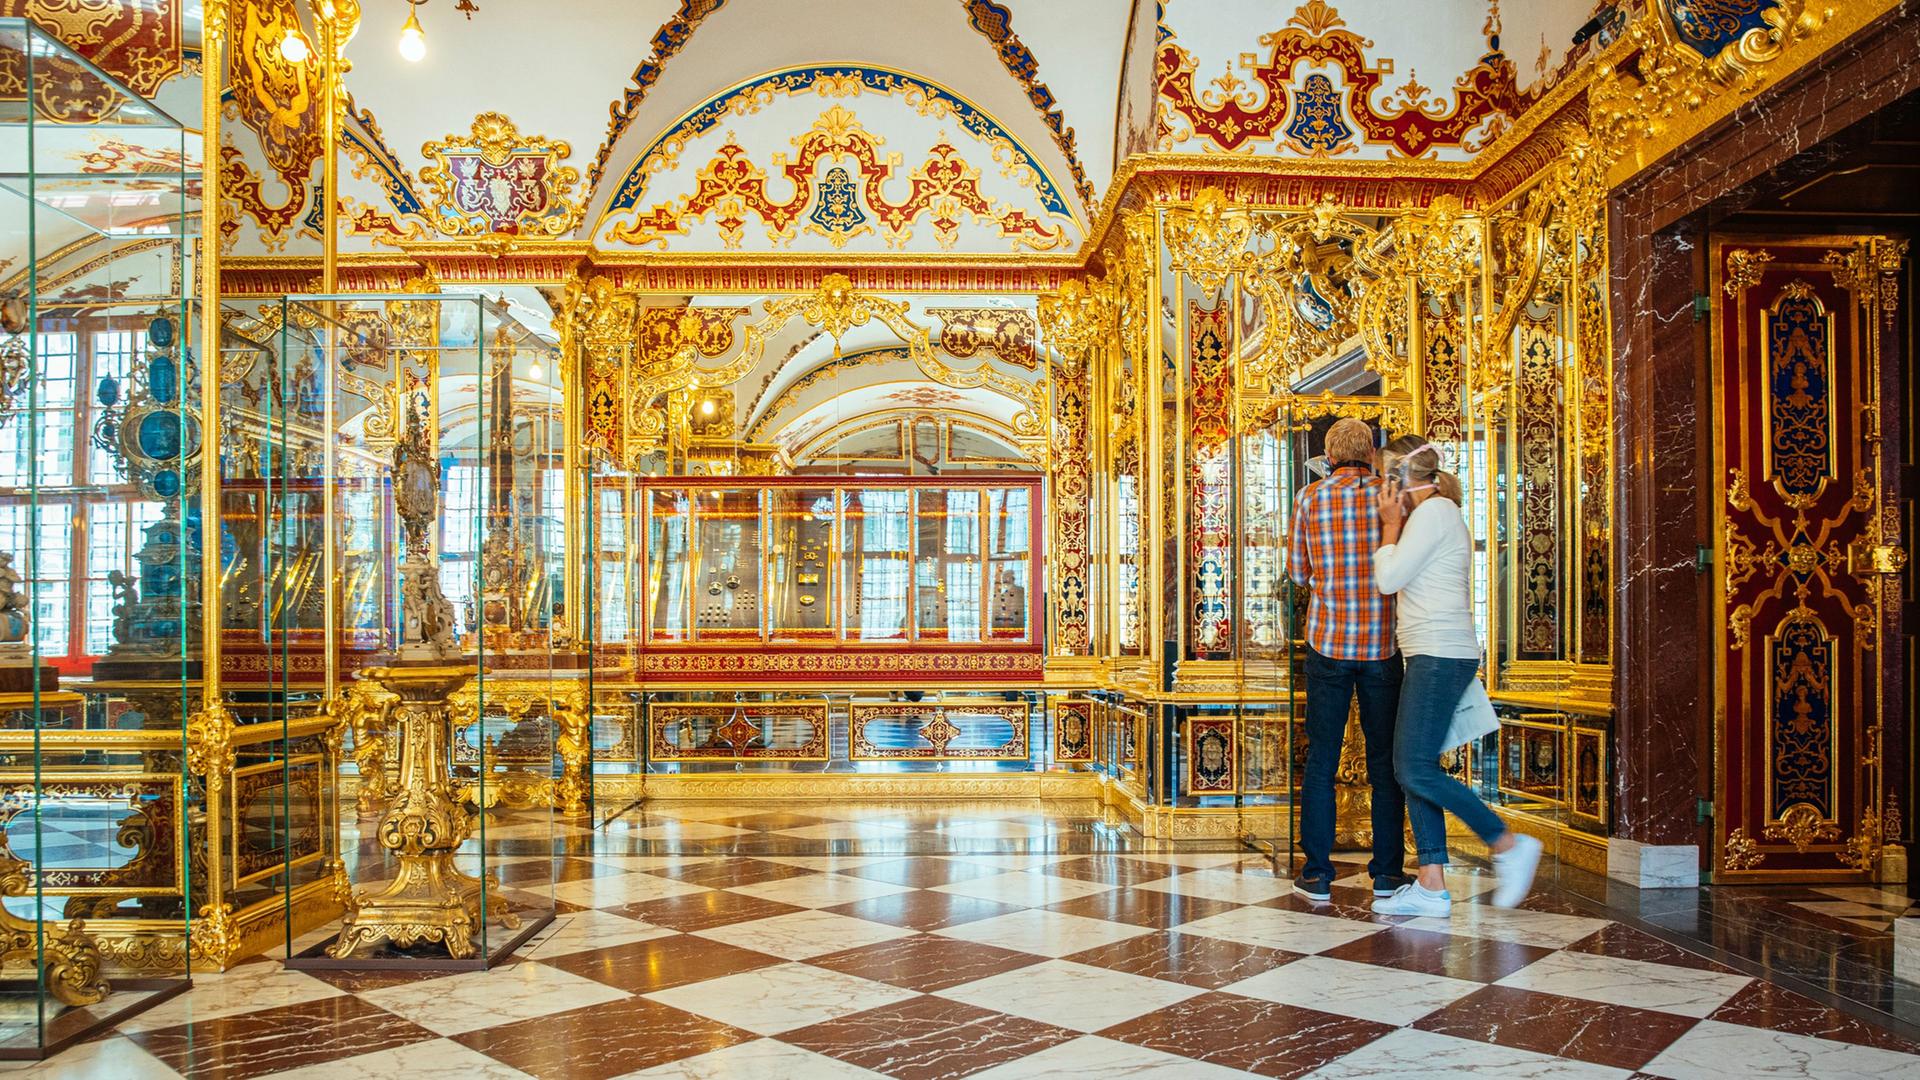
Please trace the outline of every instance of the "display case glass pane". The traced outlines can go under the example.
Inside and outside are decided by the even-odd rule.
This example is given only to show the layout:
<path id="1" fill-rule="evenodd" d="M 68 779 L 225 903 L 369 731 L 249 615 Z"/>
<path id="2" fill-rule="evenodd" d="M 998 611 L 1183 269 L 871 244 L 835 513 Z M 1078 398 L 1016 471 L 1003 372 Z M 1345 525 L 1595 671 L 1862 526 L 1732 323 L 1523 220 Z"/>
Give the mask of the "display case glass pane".
<path id="1" fill-rule="evenodd" d="M 845 614 L 846 638 L 861 641 L 896 641 L 908 639 L 911 596 L 911 491 L 904 488 L 876 488 L 845 491 L 843 497 L 845 528 L 845 571 L 848 588 Z"/>
<path id="2" fill-rule="evenodd" d="M 684 641 L 688 636 L 691 604 L 689 575 L 692 569 L 689 548 L 690 497 L 683 489 L 653 489 L 648 493 L 647 576 L 647 606 L 651 641 Z"/>
<path id="3" fill-rule="evenodd" d="M 931 641 L 976 642 L 983 640 L 982 611 L 983 587 L 983 492 L 978 489 L 922 489 L 917 491 L 915 587 L 916 629 L 918 638 Z"/>
<path id="4" fill-rule="evenodd" d="M 769 627 L 774 641 L 830 640 L 834 634 L 835 560 L 832 556 L 836 510 L 832 488 L 778 487 L 767 490 L 770 544 L 768 554 Z"/>
<path id="5" fill-rule="evenodd" d="M 695 551 L 699 560 L 695 585 L 695 637 L 701 641 L 758 640 L 761 635 L 761 534 L 760 490 L 714 489 L 693 499 L 696 531 Z"/>
<path id="6" fill-rule="evenodd" d="M 1031 604 L 1034 513 L 1033 491 L 1028 488 L 988 488 L 986 492 L 988 518 L 987 531 L 990 584 L 990 638 L 999 641 L 1025 641 L 1029 637 Z"/>

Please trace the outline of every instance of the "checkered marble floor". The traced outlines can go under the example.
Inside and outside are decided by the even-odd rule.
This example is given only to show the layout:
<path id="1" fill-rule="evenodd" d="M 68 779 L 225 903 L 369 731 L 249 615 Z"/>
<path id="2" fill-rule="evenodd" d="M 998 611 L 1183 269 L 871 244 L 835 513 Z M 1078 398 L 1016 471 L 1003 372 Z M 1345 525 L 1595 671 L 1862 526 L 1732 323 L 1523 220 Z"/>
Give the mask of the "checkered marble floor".
<path id="1" fill-rule="evenodd" d="M 26 1074 L 82 1077 L 453 1077 L 597 1080 L 616 1077 L 781 1078 L 1310 1077 L 1920 1077 L 1920 1045 L 1583 909 L 1545 889 L 1513 912 L 1487 906 L 1488 878 L 1466 870 L 1455 876 L 1452 920 L 1372 917 L 1363 877 L 1343 878 L 1328 905 L 1301 899 L 1260 860 L 1236 851 L 1151 852 L 1104 822 L 1027 805 L 911 808 L 855 806 L 774 811 L 697 804 L 632 811 L 599 830 L 561 827 L 556 921 L 503 968 L 440 976 L 292 972 L 265 958 L 195 980 L 193 990 Z M 546 875 L 541 825 L 529 836 L 491 834 L 504 878 L 523 896 Z"/>

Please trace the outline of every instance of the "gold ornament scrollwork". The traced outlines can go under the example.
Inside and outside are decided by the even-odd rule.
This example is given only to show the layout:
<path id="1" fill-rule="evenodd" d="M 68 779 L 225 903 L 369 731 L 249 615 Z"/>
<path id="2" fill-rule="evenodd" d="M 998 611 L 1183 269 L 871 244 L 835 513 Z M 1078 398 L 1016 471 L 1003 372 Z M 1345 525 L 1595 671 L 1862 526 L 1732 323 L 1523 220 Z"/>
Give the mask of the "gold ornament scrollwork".
<path id="1" fill-rule="evenodd" d="M 1805 853 L 1814 843 L 1829 843 L 1839 839 L 1840 833 L 1838 825 L 1822 818 L 1816 809 L 1805 803 L 1797 803 L 1790 807 L 1776 820 L 1766 825 L 1763 834 L 1766 839 L 1793 844 L 1796 852 Z"/>
<path id="2" fill-rule="evenodd" d="M 1758 867 L 1764 859 L 1764 853 L 1759 851 L 1756 843 L 1747 833 L 1743 826 L 1733 830 L 1726 839 L 1723 854 L 1723 864 L 1725 869 L 1731 871 L 1751 870 Z"/>

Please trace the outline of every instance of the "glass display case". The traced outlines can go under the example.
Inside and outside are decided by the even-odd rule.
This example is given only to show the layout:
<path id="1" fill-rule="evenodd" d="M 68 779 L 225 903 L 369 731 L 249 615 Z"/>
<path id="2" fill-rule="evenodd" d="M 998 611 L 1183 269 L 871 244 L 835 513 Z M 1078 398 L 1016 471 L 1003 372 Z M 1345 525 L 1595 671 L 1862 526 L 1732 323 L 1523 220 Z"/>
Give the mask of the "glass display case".
<path id="1" fill-rule="evenodd" d="M 314 874 L 353 896 L 342 920 L 301 936 L 290 923 L 284 945 L 290 966 L 482 968 L 502 958 L 554 914 L 554 809 L 583 804 L 586 681 L 556 648 L 565 508 L 552 347 L 492 300 L 440 294 L 423 284 L 417 293 L 287 298 L 276 317 L 275 410 L 264 424 L 258 466 L 269 508 L 256 594 L 275 600 L 314 574 L 325 583 L 312 610 L 272 601 L 258 609 L 246 631 L 285 659 L 317 629 L 324 644 L 313 663 L 275 665 L 284 766 L 328 764 L 310 747 L 309 716 L 333 723 L 335 744 L 350 736 L 344 780 L 319 776 L 322 858 L 303 864 L 291 845 L 280 871 L 295 883 Z"/>
<path id="2" fill-rule="evenodd" d="M 187 988 L 189 903 L 200 892 L 188 851 L 195 822 L 213 797 L 184 770 L 184 716 L 197 707 L 199 601 L 199 312 L 188 300 L 194 227 L 184 127 L 27 21 L 0 18 L 0 1059 L 43 1057 Z"/>
<path id="3" fill-rule="evenodd" d="M 670 647 L 903 645 L 919 649 L 1038 648 L 1038 479 L 1015 478 L 835 479 L 785 477 L 758 479 L 622 479 L 602 482 L 595 490 L 599 600 L 594 615 L 597 642 L 636 653 Z"/>

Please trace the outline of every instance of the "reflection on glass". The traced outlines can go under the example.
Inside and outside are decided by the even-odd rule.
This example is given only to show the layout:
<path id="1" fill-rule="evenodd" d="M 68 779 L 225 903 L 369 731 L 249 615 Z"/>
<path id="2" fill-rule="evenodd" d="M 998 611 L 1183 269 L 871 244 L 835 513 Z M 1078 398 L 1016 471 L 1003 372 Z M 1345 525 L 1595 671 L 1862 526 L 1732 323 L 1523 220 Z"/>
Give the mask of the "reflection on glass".
<path id="1" fill-rule="evenodd" d="M 782 488 L 768 490 L 770 539 L 768 556 L 770 629 L 775 640 L 799 640 L 829 638 L 833 635 L 833 533 L 835 510 L 832 489 Z"/>
<path id="2" fill-rule="evenodd" d="M 680 491 L 656 490 L 649 493 L 646 591 L 652 639 L 658 641 L 683 641 L 688 637 L 688 611 L 687 574 L 689 563 L 687 526 L 689 511 L 687 494 Z"/>
<path id="3" fill-rule="evenodd" d="M 695 497 L 693 506 L 697 530 L 694 549 L 699 560 L 694 594 L 696 638 L 706 639 L 759 638 L 761 582 L 761 526 L 758 490 L 733 491 L 713 490 Z"/>
<path id="4" fill-rule="evenodd" d="M 909 515 L 910 490 L 854 490 L 845 493 L 847 530 L 847 570 L 851 584 L 846 619 L 849 636 L 863 641 L 903 640 L 908 636 L 907 619 L 909 600 Z"/>
<path id="5" fill-rule="evenodd" d="M 990 636 L 996 640 L 1025 640 L 1028 635 L 1030 606 L 1033 509 L 1032 491 L 1025 488 L 988 489 L 989 571 L 991 575 L 991 607 Z"/>
<path id="6" fill-rule="evenodd" d="M 917 492 L 919 507 L 916 525 L 916 625 L 919 636 L 924 639 L 977 642 L 981 640 L 981 493 L 977 490 L 924 490 Z"/>

